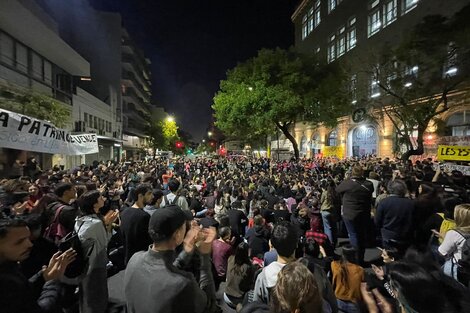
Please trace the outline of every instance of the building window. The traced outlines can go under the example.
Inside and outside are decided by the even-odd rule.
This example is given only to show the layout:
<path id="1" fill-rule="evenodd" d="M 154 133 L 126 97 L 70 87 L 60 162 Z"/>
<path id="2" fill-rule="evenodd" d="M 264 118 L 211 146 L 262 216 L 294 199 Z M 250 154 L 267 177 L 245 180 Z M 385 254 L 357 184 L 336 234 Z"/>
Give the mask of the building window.
<path id="1" fill-rule="evenodd" d="M 88 126 L 88 114 L 86 113 L 84 113 L 84 120 L 85 126 Z"/>
<path id="2" fill-rule="evenodd" d="M 337 146 L 338 142 L 338 136 L 337 131 L 336 129 L 331 132 L 330 133 L 328 137 L 328 146 Z"/>
<path id="3" fill-rule="evenodd" d="M 352 49 L 356 46 L 356 28 L 355 24 L 356 22 L 356 18 L 354 17 L 350 19 L 348 23 L 347 36 L 347 43 L 346 47 L 347 51 L 351 50 Z"/>
<path id="4" fill-rule="evenodd" d="M 450 44 L 449 42 L 447 57 L 444 67 L 443 73 L 443 77 L 451 77 L 457 75 L 458 70 L 457 65 L 457 56 L 458 58 L 456 51 L 455 43 L 451 42 Z"/>
<path id="5" fill-rule="evenodd" d="M 417 77 L 419 68 L 416 64 L 415 66 L 406 66 L 405 69 L 405 76 L 410 76 Z"/>
<path id="6" fill-rule="evenodd" d="M 89 127 L 93 127 L 93 116 L 92 115 L 88 115 L 89 120 L 88 121 L 88 125 Z"/>
<path id="7" fill-rule="evenodd" d="M 337 4 L 338 1 L 336 0 L 328 0 L 328 13 L 330 13 L 336 8 Z"/>
<path id="8" fill-rule="evenodd" d="M 381 13 L 380 9 L 377 8 L 375 9 L 369 13 L 368 18 L 368 37 L 370 37 L 379 32 L 381 28 L 382 24 L 381 23 Z"/>
<path id="9" fill-rule="evenodd" d="M 314 6 L 312 6 L 302 18 L 302 39 L 305 39 L 313 30 L 315 28 L 319 25 L 321 21 L 320 10 L 320 6 L 321 2 L 317 1 Z"/>
<path id="10" fill-rule="evenodd" d="M 44 81 L 48 84 L 52 85 L 52 64 L 48 61 L 44 60 L 43 64 L 44 74 Z"/>
<path id="11" fill-rule="evenodd" d="M 314 22 L 313 15 L 314 9 L 313 7 L 309 9 L 307 16 L 307 27 L 308 25 L 307 34 L 308 32 L 307 36 L 313 30 L 314 26 Z"/>
<path id="12" fill-rule="evenodd" d="M 308 33 L 308 25 L 307 20 L 308 22 L 307 15 L 306 13 L 302 18 L 302 39 L 305 39 L 307 37 Z"/>
<path id="13" fill-rule="evenodd" d="M 32 72 L 32 76 L 38 79 L 43 80 L 43 59 L 37 54 L 33 52 L 32 53 L 32 66 L 31 68 Z"/>
<path id="14" fill-rule="evenodd" d="M 455 136 L 470 136 L 470 111 L 461 111 L 463 112 L 458 112 L 451 115 L 448 119 L 446 123 L 447 129 L 449 130 L 446 135 Z"/>
<path id="15" fill-rule="evenodd" d="M 398 10 L 397 5 L 397 0 L 391 0 L 387 2 L 386 2 L 383 7 L 383 16 L 384 20 L 383 23 L 384 27 L 389 25 L 394 22 L 397 18 L 397 14 Z"/>
<path id="16" fill-rule="evenodd" d="M 0 62 L 12 66 L 14 66 L 14 60 L 15 62 L 14 53 L 14 42 L 12 38 L 6 34 L 1 32 L 0 33 Z"/>
<path id="17" fill-rule="evenodd" d="M 335 47 L 335 35 L 331 35 L 333 36 L 330 36 L 328 46 L 328 63 L 329 63 L 333 62 L 336 58 Z"/>
<path id="18" fill-rule="evenodd" d="M 381 95 L 380 90 L 380 88 L 378 82 L 374 77 L 372 80 L 371 78 L 369 89 L 369 97 L 372 98 L 376 98 L 380 96 Z"/>
<path id="19" fill-rule="evenodd" d="M 318 27 L 321 21 L 321 12 L 320 14 L 321 1 L 319 0 L 317 0 L 315 4 L 314 15 L 314 22 L 315 20 L 314 26 L 315 28 Z"/>
<path id="20" fill-rule="evenodd" d="M 419 0 L 402 0 L 403 2 L 403 11 L 402 9 L 403 14 L 405 14 L 409 12 L 415 8 L 418 4 Z"/>
<path id="21" fill-rule="evenodd" d="M 337 47 L 337 56 L 338 58 L 345 54 L 346 48 L 346 39 L 345 28 L 344 26 L 340 28 L 338 32 Z"/>
<path id="22" fill-rule="evenodd" d="M 356 104 L 357 102 L 357 74 L 353 74 L 351 77 L 350 82 L 350 86 L 351 102 L 352 104 Z"/>
<path id="23" fill-rule="evenodd" d="M 93 124 L 93 128 L 98 129 L 98 119 L 95 115 L 93 118 L 94 122 Z"/>
<path id="24" fill-rule="evenodd" d="M 16 45 L 16 68 L 20 71 L 26 73 L 27 73 L 28 69 L 28 52 L 27 47 L 17 42 Z"/>

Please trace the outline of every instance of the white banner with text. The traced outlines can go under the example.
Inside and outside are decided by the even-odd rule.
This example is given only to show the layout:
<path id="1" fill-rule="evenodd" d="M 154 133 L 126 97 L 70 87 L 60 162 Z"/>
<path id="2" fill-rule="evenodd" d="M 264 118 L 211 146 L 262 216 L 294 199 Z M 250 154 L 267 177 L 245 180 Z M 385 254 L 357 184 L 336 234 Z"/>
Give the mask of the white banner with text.
<path id="1" fill-rule="evenodd" d="M 90 154 L 99 152 L 98 141 L 96 134 L 86 134 L 72 135 L 69 131 L 55 127 L 51 123 L 2 109 L 0 109 L 0 147 L 54 154 L 77 155 Z"/>

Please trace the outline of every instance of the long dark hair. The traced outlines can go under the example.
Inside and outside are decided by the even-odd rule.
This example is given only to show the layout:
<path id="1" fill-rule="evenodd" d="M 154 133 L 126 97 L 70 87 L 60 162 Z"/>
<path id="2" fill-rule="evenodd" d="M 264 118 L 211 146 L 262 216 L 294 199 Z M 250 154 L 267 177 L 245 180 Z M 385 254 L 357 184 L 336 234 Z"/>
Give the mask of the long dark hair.
<path id="1" fill-rule="evenodd" d="M 101 195 L 100 191 L 96 190 L 92 190 L 92 191 L 85 192 L 77 201 L 81 211 L 83 217 L 84 216 L 89 215 L 96 214 L 94 207 L 94 206 L 98 201 L 98 200 Z"/>
<path id="2" fill-rule="evenodd" d="M 346 245 L 342 247 L 342 253 L 340 261 L 340 265 L 341 281 L 343 285 L 344 286 L 348 287 L 349 285 L 349 278 L 348 280 L 349 274 L 347 268 L 347 264 L 350 263 L 357 264 L 357 250 L 354 246 L 350 245 Z"/>
<path id="3" fill-rule="evenodd" d="M 398 291 L 398 300 L 402 306 L 411 308 L 415 311 L 422 313 L 433 312 L 443 312 L 447 313 L 468 312 L 470 311 L 469 301 L 467 297 L 465 289 L 460 287 L 452 282 L 452 279 L 448 280 L 437 272 L 430 272 L 416 263 L 394 262 L 389 265 L 389 274 L 391 283 L 393 288 Z"/>
<path id="4" fill-rule="evenodd" d="M 336 185 L 334 181 L 333 180 L 329 180 L 327 183 L 326 189 L 328 202 L 332 205 L 335 206 L 337 202 L 338 198 L 338 196 L 336 192 Z"/>
<path id="5" fill-rule="evenodd" d="M 251 262 L 249 256 L 249 245 L 243 241 L 236 247 L 236 248 L 234 256 L 234 265 L 235 265 L 232 269 L 232 270 L 236 275 L 241 273 L 242 271 L 242 266 L 247 265 L 251 265 Z"/>

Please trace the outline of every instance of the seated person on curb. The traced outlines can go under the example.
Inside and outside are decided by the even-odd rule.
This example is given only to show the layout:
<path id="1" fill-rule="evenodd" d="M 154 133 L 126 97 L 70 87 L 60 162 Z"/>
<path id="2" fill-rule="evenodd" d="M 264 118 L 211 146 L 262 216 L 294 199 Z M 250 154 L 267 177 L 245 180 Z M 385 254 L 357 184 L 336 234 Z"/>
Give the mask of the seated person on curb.
<path id="1" fill-rule="evenodd" d="M 58 302 L 60 296 L 61 288 L 59 280 L 63 275 L 68 265 L 74 260 L 76 255 L 75 251 L 71 249 L 62 253 L 60 252 L 55 253 L 50 260 L 48 266 L 44 265 L 42 269 L 35 275 L 28 280 L 21 272 L 18 263 L 28 258 L 32 247 L 30 239 L 30 232 L 24 220 L 7 218 L 5 219 L 0 219 L 0 304 L 1 312 L 8 313 L 23 313 L 56 312 L 60 308 Z"/>
<path id="2" fill-rule="evenodd" d="M 128 313 L 189 312 L 212 312 L 216 309 L 214 281 L 212 276 L 210 256 L 212 244 L 216 236 L 216 232 L 214 228 L 201 229 L 194 225 L 186 232 L 188 215 L 176 205 L 160 208 L 152 215 L 149 225 L 149 233 L 153 243 L 147 251 L 136 253 L 130 260 L 125 271 L 124 286 Z M 175 249 L 184 242 L 184 249 L 182 254 L 191 255 L 196 245 L 200 255 L 200 279 L 198 283 L 193 275 L 176 267 Z"/>

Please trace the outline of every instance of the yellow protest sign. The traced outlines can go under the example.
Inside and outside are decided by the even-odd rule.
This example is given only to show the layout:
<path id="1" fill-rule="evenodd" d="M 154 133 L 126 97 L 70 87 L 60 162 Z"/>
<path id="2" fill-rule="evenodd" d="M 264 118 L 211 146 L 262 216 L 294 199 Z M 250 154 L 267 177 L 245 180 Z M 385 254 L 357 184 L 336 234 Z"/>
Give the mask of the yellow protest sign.
<path id="1" fill-rule="evenodd" d="M 438 152 L 437 156 L 438 160 L 444 160 L 465 161 L 470 161 L 470 146 L 453 146 L 439 145 L 438 148 Z"/>
<path id="2" fill-rule="evenodd" d="M 325 146 L 322 151 L 323 157 L 331 157 L 344 158 L 344 147 L 342 146 Z"/>

